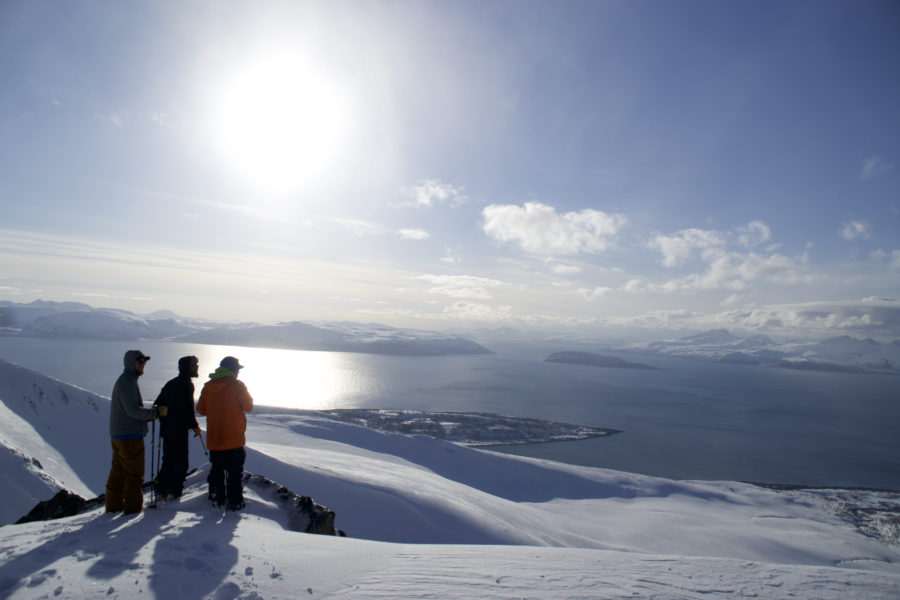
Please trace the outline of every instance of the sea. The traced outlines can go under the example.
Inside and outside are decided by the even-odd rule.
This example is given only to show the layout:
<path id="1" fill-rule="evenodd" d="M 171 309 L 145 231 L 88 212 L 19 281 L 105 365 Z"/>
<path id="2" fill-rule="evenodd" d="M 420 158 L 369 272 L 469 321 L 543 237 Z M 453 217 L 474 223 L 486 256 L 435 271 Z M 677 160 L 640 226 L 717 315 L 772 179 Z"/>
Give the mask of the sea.
<path id="1" fill-rule="evenodd" d="M 0 336 L 0 358 L 107 397 L 122 369 L 124 351 L 137 348 L 152 357 L 140 384 L 146 405 L 152 402 L 165 382 L 176 375 L 179 356 L 198 356 L 201 376 L 196 382 L 197 391 L 224 356 L 236 356 L 245 367 L 240 374 L 258 405 L 314 410 L 344 408 L 397 409 L 492 413 L 621 430 L 615 435 L 584 440 L 491 447 L 496 451 L 676 479 L 744 481 L 819 486 L 861 487 L 900 490 L 900 377 L 891 375 L 819 372 L 709 362 L 663 357 L 626 357 L 655 369 L 612 368 L 545 362 L 549 353 L 574 348 L 526 343 L 489 346 L 494 354 L 457 356 L 417 357 L 239 347 L 155 341 L 131 342 L 60 340 Z"/>

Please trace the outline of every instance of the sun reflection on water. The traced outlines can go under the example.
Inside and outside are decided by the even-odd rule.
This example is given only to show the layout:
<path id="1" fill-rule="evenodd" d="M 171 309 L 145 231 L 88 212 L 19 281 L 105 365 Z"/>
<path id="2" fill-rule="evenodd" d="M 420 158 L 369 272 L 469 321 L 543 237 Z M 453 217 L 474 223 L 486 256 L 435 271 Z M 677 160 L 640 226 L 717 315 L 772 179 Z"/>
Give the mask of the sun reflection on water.
<path id="1" fill-rule="evenodd" d="M 196 350 L 200 365 L 200 375 L 197 381 L 197 398 L 203 384 L 225 356 L 236 356 L 244 367 L 238 378 L 246 384 L 255 404 L 262 405 L 315 410 L 344 407 L 350 399 L 364 392 L 370 384 L 359 370 L 354 368 L 352 361 L 343 353 L 226 346 L 198 346 Z"/>

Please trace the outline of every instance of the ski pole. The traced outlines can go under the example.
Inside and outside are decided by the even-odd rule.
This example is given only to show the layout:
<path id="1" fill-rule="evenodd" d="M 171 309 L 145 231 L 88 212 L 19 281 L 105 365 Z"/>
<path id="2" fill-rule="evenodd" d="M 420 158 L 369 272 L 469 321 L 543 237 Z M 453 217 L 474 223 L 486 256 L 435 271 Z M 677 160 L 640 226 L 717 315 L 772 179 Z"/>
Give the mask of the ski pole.
<path id="1" fill-rule="evenodd" d="M 200 439 L 202 447 L 203 447 L 204 453 L 208 458 L 209 454 L 207 450 L 206 445 L 204 441 L 201 433 L 197 433 L 197 437 Z"/>
<path id="2" fill-rule="evenodd" d="M 164 450 L 163 445 L 163 441 L 161 437 L 161 431 L 162 427 L 160 425 L 160 434 L 158 446 L 157 451 L 157 457 L 156 474 L 158 478 L 160 472 L 160 468 L 161 456 Z M 156 479 L 154 479 L 154 487 L 157 487 L 156 483 Z M 158 489 L 156 494 L 158 498 Z"/>
<path id="3" fill-rule="evenodd" d="M 151 439 L 151 476 L 150 481 L 151 485 L 150 494 L 150 507 L 156 507 L 156 484 L 155 482 L 156 478 L 155 469 L 154 469 L 156 462 L 156 422 L 154 418 L 152 422 Z"/>

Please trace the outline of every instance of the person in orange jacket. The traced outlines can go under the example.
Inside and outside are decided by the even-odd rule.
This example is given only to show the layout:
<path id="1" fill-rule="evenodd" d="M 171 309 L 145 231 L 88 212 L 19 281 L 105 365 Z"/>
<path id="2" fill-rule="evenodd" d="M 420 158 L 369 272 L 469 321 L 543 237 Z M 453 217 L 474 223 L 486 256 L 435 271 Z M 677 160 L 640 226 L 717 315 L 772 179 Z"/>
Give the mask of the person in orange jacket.
<path id="1" fill-rule="evenodd" d="M 207 444 L 211 465 L 207 480 L 209 485 L 209 497 L 216 506 L 238 511 L 244 507 L 242 481 L 244 464 L 246 456 L 245 449 L 246 413 L 253 411 L 253 400 L 243 382 L 237 380 L 238 373 L 243 367 L 235 357 L 229 356 L 220 361 L 220 366 L 203 386 L 197 406 L 197 413 L 207 418 Z"/>

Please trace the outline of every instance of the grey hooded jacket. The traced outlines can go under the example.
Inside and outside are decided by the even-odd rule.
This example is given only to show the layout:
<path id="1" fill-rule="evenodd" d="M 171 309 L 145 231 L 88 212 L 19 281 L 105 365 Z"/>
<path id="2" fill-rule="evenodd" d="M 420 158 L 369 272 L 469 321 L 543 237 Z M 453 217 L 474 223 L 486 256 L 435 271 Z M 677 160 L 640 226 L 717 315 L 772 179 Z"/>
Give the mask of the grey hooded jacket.
<path id="1" fill-rule="evenodd" d="M 124 357 L 124 371 L 116 381 L 111 398 L 110 427 L 110 435 L 114 438 L 139 438 L 145 436 L 148 430 L 146 422 L 157 418 L 157 411 L 152 408 L 144 408 L 141 394 L 138 384 L 138 374 L 134 365 L 141 352 L 136 350 L 129 350 Z"/>

